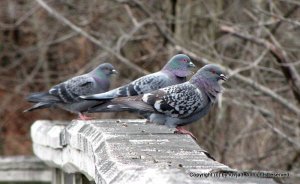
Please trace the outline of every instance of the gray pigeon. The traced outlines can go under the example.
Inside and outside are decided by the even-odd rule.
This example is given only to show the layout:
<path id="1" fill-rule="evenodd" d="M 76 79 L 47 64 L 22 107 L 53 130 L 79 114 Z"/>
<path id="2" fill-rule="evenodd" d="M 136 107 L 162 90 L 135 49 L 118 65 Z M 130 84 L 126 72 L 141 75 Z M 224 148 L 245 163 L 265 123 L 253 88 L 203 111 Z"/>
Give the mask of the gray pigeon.
<path id="1" fill-rule="evenodd" d="M 108 91 L 110 84 L 110 76 L 115 73 L 117 73 L 113 66 L 108 63 L 103 63 L 89 73 L 79 76 L 74 77 L 66 81 L 56 85 L 47 92 L 39 92 L 30 94 L 26 99 L 30 102 L 37 103 L 31 107 L 23 112 L 32 111 L 38 109 L 53 107 L 57 107 L 71 112 L 79 114 L 80 119 L 86 119 L 88 118 L 81 113 L 85 112 L 90 106 L 92 106 L 99 103 L 96 101 L 85 101 L 78 97 L 81 95 L 87 95 L 104 92 Z"/>
<path id="2" fill-rule="evenodd" d="M 155 73 L 144 76 L 135 80 L 128 84 L 104 93 L 86 96 L 81 96 L 81 98 L 88 100 L 98 100 L 100 104 L 109 100 L 119 97 L 134 96 L 142 94 L 156 90 L 165 87 L 186 82 L 186 77 L 193 74 L 192 73 L 191 69 L 195 67 L 195 66 L 187 55 L 182 54 L 178 54 L 171 58 L 163 68 L 159 71 Z"/>
<path id="3" fill-rule="evenodd" d="M 219 83 L 220 79 L 226 81 L 226 77 L 218 65 L 212 64 L 203 66 L 188 82 L 167 87 L 141 95 L 133 97 L 124 97 L 116 98 L 104 104 L 89 109 L 88 112 L 111 112 L 126 111 L 137 112 L 141 114 L 151 122 L 177 128 L 178 132 L 191 134 L 188 131 L 184 130 L 181 126 L 191 123 L 203 117 L 209 112 L 210 108 L 217 98 L 222 89 Z"/>

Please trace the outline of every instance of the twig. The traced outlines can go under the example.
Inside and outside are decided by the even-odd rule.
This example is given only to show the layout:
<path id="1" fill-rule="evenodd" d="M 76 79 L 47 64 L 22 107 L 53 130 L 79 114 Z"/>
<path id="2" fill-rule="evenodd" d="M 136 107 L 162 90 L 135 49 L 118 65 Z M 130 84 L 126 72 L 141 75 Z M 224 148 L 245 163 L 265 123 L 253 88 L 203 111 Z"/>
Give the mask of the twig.
<path id="1" fill-rule="evenodd" d="M 300 109 L 289 101 L 276 93 L 270 89 L 256 82 L 249 78 L 239 74 L 237 74 L 233 77 L 245 83 L 258 90 L 264 94 L 270 97 L 278 102 L 296 114 L 300 116 Z M 214 62 L 210 61 L 207 59 L 199 56 L 193 52 L 186 49 L 178 45 L 174 47 L 177 51 L 182 52 L 188 55 L 193 59 L 204 64 L 210 64 Z M 221 66 L 223 70 L 227 71 L 229 74 L 233 72 L 234 71 L 230 69 L 223 66 Z"/>
<path id="2" fill-rule="evenodd" d="M 287 135 L 281 131 L 277 128 L 273 126 L 270 122 L 270 120 L 266 119 L 266 121 L 264 121 L 271 129 L 274 133 L 278 134 L 278 135 L 286 140 L 290 143 L 296 146 L 297 149 L 300 150 L 300 145 L 299 141 L 297 141 Z"/>
<path id="3" fill-rule="evenodd" d="M 72 29 L 88 39 L 89 40 L 101 48 L 113 55 L 117 58 L 122 62 L 132 68 L 138 72 L 142 74 L 149 74 L 149 72 L 143 69 L 137 65 L 129 61 L 129 60 L 102 43 L 102 42 L 98 40 L 82 29 L 71 22 L 66 18 L 60 14 L 42 0 L 36 0 L 48 13 L 55 17 L 55 18 L 71 28 Z"/>
<path id="4" fill-rule="evenodd" d="M 37 50 L 41 48 L 39 47 L 50 46 L 55 45 L 70 39 L 78 35 L 80 35 L 76 32 L 71 31 L 73 32 L 64 35 L 52 41 L 47 42 L 40 44 L 42 45 L 36 46 L 32 46 L 24 49 L 20 49 L 20 52 L 25 53 L 32 52 Z"/>
<path id="5" fill-rule="evenodd" d="M 117 41 L 116 46 L 114 47 L 116 51 L 120 53 L 121 48 L 125 46 L 128 41 L 134 37 L 132 36 L 142 28 L 148 24 L 152 23 L 152 20 L 151 19 L 147 19 L 143 21 L 136 24 L 136 25 L 127 35 L 126 33 L 121 35 Z"/>
<path id="6" fill-rule="evenodd" d="M 268 15 L 276 18 L 289 23 L 293 24 L 297 26 L 300 26 L 300 22 L 296 21 L 297 20 L 292 20 L 278 15 L 271 13 L 265 11 L 260 9 L 257 9 L 258 11 L 266 15 Z"/>
<path id="7" fill-rule="evenodd" d="M 276 121 L 276 119 L 274 113 L 269 111 L 265 108 L 260 107 L 253 104 L 249 104 L 244 102 L 240 102 L 236 100 L 227 100 L 225 101 L 229 101 L 231 104 L 232 102 L 238 105 L 242 106 L 255 110 L 261 114 L 264 117 L 265 121 L 264 121 L 272 131 L 279 135 L 281 137 L 288 141 L 288 142 L 293 144 L 296 145 L 299 150 L 300 150 L 300 144 L 292 138 L 287 135 L 281 131 L 277 128 L 273 126 L 270 122 L 272 119 L 272 121 Z M 283 122 L 282 125 L 285 126 L 286 122 Z"/>
<path id="8" fill-rule="evenodd" d="M 231 77 L 237 74 L 238 73 L 242 72 L 243 71 L 249 70 L 255 67 L 257 67 L 257 66 L 263 59 L 267 52 L 267 50 L 265 50 L 254 62 L 245 67 L 243 67 L 236 69 L 231 73 L 230 74 L 229 78 L 230 77 Z"/>
<path id="9" fill-rule="evenodd" d="M 132 12 L 130 8 L 126 3 L 124 6 L 126 10 L 126 11 L 133 23 L 136 28 L 138 26 L 138 22 L 136 18 L 134 17 Z"/>
<path id="10" fill-rule="evenodd" d="M 296 6 L 298 5 L 295 6 L 288 11 L 284 16 L 285 18 L 289 17 L 293 14 L 295 13 L 293 12 L 296 12 L 300 6 Z M 269 31 L 273 34 L 275 34 L 278 29 L 282 23 L 283 21 L 280 20 L 277 24 L 276 22 L 276 25 Z"/>
<path id="11" fill-rule="evenodd" d="M 159 25 L 158 21 L 154 21 L 155 19 L 152 15 L 152 13 L 148 9 L 141 1 L 137 0 L 130 0 L 132 1 L 150 18 L 152 19 L 155 26 L 158 30 L 171 44 L 176 45 L 176 41 L 175 40 L 167 31 L 167 29 L 160 24 Z"/>
<path id="12" fill-rule="evenodd" d="M 84 66 L 79 69 L 76 73 L 75 76 L 81 75 L 85 73 L 86 73 L 89 68 L 95 68 L 98 64 L 99 66 L 99 60 L 101 60 L 101 59 L 106 57 L 108 53 L 107 52 L 103 53 L 103 52 L 99 54 L 98 54 L 92 59 Z"/>
<path id="13" fill-rule="evenodd" d="M 292 4 L 299 6 L 300 6 L 300 2 L 293 1 L 291 0 L 277 0 L 280 1 Z"/>
<path id="14" fill-rule="evenodd" d="M 35 6 L 32 8 L 18 19 L 14 24 L 7 24 L 0 22 L 0 27 L 2 27 L 6 29 L 13 29 L 18 26 L 22 24 L 25 21 L 36 12 L 39 8 L 38 6 Z"/>
<path id="15" fill-rule="evenodd" d="M 237 74 L 233 77 L 243 82 L 260 91 L 264 94 L 270 97 L 284 106 L 296 114 L 300 116 L 300 109 L 289 101 L 276 93 L 270 89 L 254 81 L 247 77 L 245 77 L 239 74 Z M 188 55 L 193 59 L 204 64 L 209 64 L 214 63 L 203 57 L 198 56 L 197 54 L 177 44 L 175 40 L 169 36 L 169 34 L 164 31 L 164 27 L 163 29 L 160 24 L 154 19 L 153 18 L 150 12 L 141 2 L 136 0 L 132 0 L 146 15 L 154 21 L 155 25 L 163 36 L 171 43 L 178 52 L 180 52 L 184 53 Z M 233 72 L 233 71 L 226 67 L 222 66 L 222 69 L 228 72 L 229 74 Z M 124 3 L 128 3 L 128 1 L 124 1 Z"/>
<path id="16" fill-rule="evenodd" d="M 300 102 L 300 77 L 296 69 L 293 65 L 286 65 L 286 64 L 291 63 L 288 57 L 286 52 L 282 49 L 281 48 L 279 44 L 276 40 L 272 39 L 274 43 L 272 43 L 266 40 L 259 38 L 253 36 L 245 33 L 240 33 L 242 32 L 235 29 L 235 28 L 223 25 L 220 27 L 222 31 L 229 33 L 239 38 L 246 40 L 251 41 L 257 44 L 265 47 L 270 50 L 272 54 L 276 59 L 279 64 L 283 64 L 285 65 L 281 65 L 281 68 L 286 78 L 290 84 L 292 88 L 292 90 L 296 99 Z"/>
<path id="17" fill-rule="evenodd" d="M 0 102 L 2 102 L 0 106 L 0 116 L 4 117 L 3 116 L 4 110 L 8 109 L 7 108 L 12 102 L 16 96 L 16 95 L 20 93 L 24 87 L 28 85 L 28 83 L 32 82 L 34 77 L 35 77 L 40 69 L 43 65 L 43 60 L 39 60 L 30 74 L 26 75 L 26 77 L 22 83 L 16 86 L 15 85 L 14 91 L 11 95 L 5 98 Z M 1 121 L 0 124 L 0 130 L 7 122 L 8 121 Z"/>
<path id="18" fill-rule="evenodd" d="M 289 101 L 281 96 L 274 92 L 270 89 L 248 78 L 238 74 L 237 73 L 234 77 L 239 80 L 247 84 L 260 91 L 266 95 L 269 96 L 296 114 L 300 116 L 300 109 Z M 157 21 L 153 20 L 156 26 L 162 35 L 174 46 L 177 51 L 184 53 L 188 55 L 193 59 L 204 64 L 208 64 L 213 63 L 207 59 L 199 56 L 193 52 L 179 45 L 178 45 L 174 39 L 169 37 L 169 34 L 165 33 L 163 28 L 162 28 L 160 24 L 157 23 Z M 144 6 L 141 2 L 134 0 L 133 0 L 148 16 L 148 17 L 152 18 L 151 14 Z M 228 71 L 228 73 L 232 73 L 233 71 L 226 67 L 222 66 L 223 70 Z"/>

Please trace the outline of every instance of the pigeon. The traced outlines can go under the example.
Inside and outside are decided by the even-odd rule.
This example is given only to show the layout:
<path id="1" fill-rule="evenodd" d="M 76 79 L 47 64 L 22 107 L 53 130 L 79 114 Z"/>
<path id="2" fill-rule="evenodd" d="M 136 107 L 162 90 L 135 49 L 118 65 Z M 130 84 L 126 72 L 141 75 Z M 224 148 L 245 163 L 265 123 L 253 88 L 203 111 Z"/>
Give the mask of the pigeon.
<path id="1" fill-rule="evenodd" d="M 86 74 L 74 77 L 64 82 L 58 84 L 54 86 L 47 92 L 38 92 L 30 94 L 26 99 L 32 103 L 37 103 L 30 108 L 25 110 L 24 112 L 35 111 L 33 110 L 53 107 L 57 107 L 74 113 L 78 113 L 80 119 L 87 119 L 89 118 L 82 114 L 92 105 L 99 102 L 93 101 L 85 101 L 78 97 L 81 95 L 86 95 L 104 92 L 108 91 L 110 84 L 110 76 L 118 72 L 115 69 L 111 64 L 107 63 L 103 63 L 90 72 Z"/>
<path id="2" fill-rule="evenodd" d="M 189 124 L 205 116 L 209 111 L 213 103 L 217 102 L 217 97 L 222 91 L 221 80 L 226 81 L 227 79 L 226 75 L 224 74 L 219 66 L 215 64 L 208 64 L 198 70 L 196 74 L 194 74 L 188 82 L 170 86 L 137 96 L 123 97 L 116 98 L 104 104 L 90 108 L 89 107 L 88 113 L 97 112 L 116 112 L 125 111 L 136 112 L 142 115 L 148 119 L 148 121 L 170 127 L 176 127 L 178 133 L 192 134 L 186 130 L 184 130 L 181 126 Z"/>
<path id="3" fill-rule="evenodd" d="M 134 96 L 139 95 L 159 89 L 165 87 L 186 82 L 188 76 L 193 74 L 192 70 L 195 66 L 187 55 L 179 54 L 172 57 L 160 71 L 141 77 L 133 81 L 128 84 L 104 93 L 97 94 L 85 96 L 80 97 L 87 100 L 98 100 L 100 105 L 107 101 L 119 97 Z"/>

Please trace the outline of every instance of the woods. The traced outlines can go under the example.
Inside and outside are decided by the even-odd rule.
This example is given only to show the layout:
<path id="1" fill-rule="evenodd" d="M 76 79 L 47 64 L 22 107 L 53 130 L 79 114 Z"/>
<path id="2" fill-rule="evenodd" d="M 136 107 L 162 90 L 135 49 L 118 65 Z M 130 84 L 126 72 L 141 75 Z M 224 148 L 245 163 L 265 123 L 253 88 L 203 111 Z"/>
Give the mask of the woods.
<path id="1" fill-rule="evenodd" d="M 85 73 L 101 63 L 108 62 L 113 64 L 119 73 L 113 80 L 112 88 L 118 87 L 143 75 L 158 71 L 174 54 L 186 53 L 199 68 L 208 63 L 220 64 L 229 76 L 222 96 L 207 117 L 186 127 L 198 138 L 197 142 L 218 161 L 237 169 L 274 170 L 283 170 L 299 174 L 300 159 L 300 2 L 295 0 L 270 0 L 266 1 L 254 0 L 243 1 L 239 0 L 210 1 L 188 0 L 168 0 L 164 1 L 154 0 L 93 0 L 89 1 L 79 0 L 56 1 L 52 0 L 2 0 L 0 4 L 0 118 L 0 155 L 32 154 L 29 133 L 29 128 L 32 122 L 38 119 L 61 120 L 72 120 L 78 116 L 58 109 L 47 109 L 30 113 L 22 112 L 31 105 L 23 99 L 31 92 L 47 90 L 54 85 L 73 76 Z M 93 118 L 137 118 L 137 116 L 127 113 L 94 114 Z"/>

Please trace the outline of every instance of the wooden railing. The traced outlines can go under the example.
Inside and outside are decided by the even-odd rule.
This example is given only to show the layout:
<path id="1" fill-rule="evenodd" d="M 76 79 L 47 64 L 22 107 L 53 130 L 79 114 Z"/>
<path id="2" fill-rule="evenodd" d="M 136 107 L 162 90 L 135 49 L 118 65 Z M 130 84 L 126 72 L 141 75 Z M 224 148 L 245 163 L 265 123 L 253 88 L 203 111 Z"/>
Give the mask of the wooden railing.
<path id="1" fill-rule="evenodd" d="M 153 124 L 148 124 L 143 120 L 104 120 L 61 122 L 54 121 L 39 120 L 34 123 L 31 128 L 31 133 L 34 154 L 52 169 L 51 182 L 57 184 L 81 184 L 94 183 L 98 184 L 107 183 L 124 183 L 128 184 L 135 183 L 145 183 L 149 184 L 156 183 L 162 184 L 167 183 L 187 183 L 270 183 L 275 184 L 273 180 L 268 178 L 248 177 L 224 177 L 223 173 L 237 173 L 238 171 L 232 169 L 225 165 L 213 160 L 190 136 L 181 134 L 173 134 L 174 129 L 170 129 L 166 127 Z"/>

